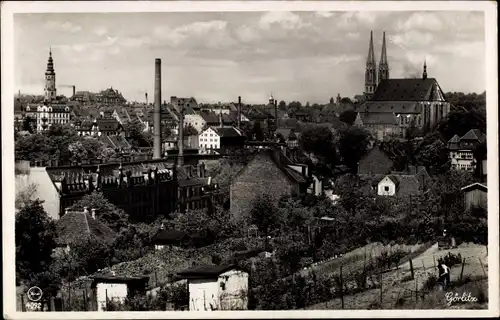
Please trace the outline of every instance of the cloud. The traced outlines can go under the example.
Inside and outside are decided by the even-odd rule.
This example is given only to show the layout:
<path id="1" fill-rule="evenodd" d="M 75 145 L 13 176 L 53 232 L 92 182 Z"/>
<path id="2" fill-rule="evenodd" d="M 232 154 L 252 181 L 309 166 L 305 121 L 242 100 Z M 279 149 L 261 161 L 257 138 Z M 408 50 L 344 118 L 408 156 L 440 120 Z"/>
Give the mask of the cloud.
<path id="1" fill-rule="evenodd" d="M 305 23 L 299 15 L 295 13 L 284 11 L 272 11 L 264 14 L 260 19 L 258 24 L 261 29 L 268 30 L 274 26 L 278 26 L 284 29 L 289 30 L 299 29 L 310 25 L 309 23 Z"/>
<path id="2" fill-rule="evenodd" d="M 73 24 L 72 22 L 66 21 L 49 21 L 45 23 L 45 27 L 50 30 L 58 31 L 62 31 L 72 33 L 76 33 L 81 31 L 82 27 L 79 25 Z"/>
<path id="3" fill-rule="evenodd" d="M 334 13 L 329 11 L 316 11 L 315 14 L 316 16 L 324 18 L 328 18 L 334 15 Z"/>
<path id="4" fill-rule="evenodd" d="M 419 30 L 424 31 L 438 31 L 443 28 L 443 24 L 442 19 L 438 17 L 436 13 L 424 12 L 419 12 L 417 13 L 413 13 L 408 19 L 400 20 L 398 22 L 398 29 L 401 29 L 403 31 Z"/>
<path id="5" fill-rule="evenodd" d="M 338 27 L 345 29 L 357 29 L 361 27 L 370 27 L 374 26 L 377 18 L 376 13 L 367 11 L 359 11 L 357 12 L 351 11 L 349 12 L 345 12 L 340 15 L 338 23 Z"/>
<path id="6" fill-rule="evenodd" d="M 197 46 L 201 44 L 205 44 L 209 47 L 221 47 L 233 42 L 227 31 L 227 21 L 217 20 L 210 21 L 196 22 L 174 28 L 171 28 L 167 26 L 157 26 L 153 32 L 154 36 L 163 41 L 163 45 L 175 47 L 190 41 L 190 45 Z"/>
<path id="7" fill-rule="evenodd" d="M 99 36 L 102 36 L 107 34 L 108 33 L 108 29 L 107 28 L 103 26 L 100 26 L 94 29 L 94 33 Z"/>

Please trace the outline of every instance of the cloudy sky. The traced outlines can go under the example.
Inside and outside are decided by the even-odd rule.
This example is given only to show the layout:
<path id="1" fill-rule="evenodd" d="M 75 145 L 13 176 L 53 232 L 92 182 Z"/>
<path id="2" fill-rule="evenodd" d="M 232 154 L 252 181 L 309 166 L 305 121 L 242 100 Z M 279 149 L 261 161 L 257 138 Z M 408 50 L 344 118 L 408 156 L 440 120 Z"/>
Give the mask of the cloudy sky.
<path id="1" fill-rule="evenodd" d="M 275 12 L 101 13 L 15 14 L 14 19 L 14 53 L 15 89 L 26 93 L 43 94 L 44 78 L 49 47 L 52 47 L 59 93 L 69 95 L 72 90 L 63 85 L 75 85 L 78 90 L 97 91 L 111 86 L 120 90 L 128 100 L 143 101 L 145 91 L 152 100 L 154 89 L 154 58 L 162 58 L 163 97 L 175 96 L 194 96 L 201 102 L 234 101 L 239 94 L 247 103 L 265 103 L 271 91 L 277 100 L 323 102 L 338 94 L 350 97 L 363 92 L 365 66 L 370 30 L 374 31 L 374 41 L 377 64 L 380 57 L 382 31 L 386 31 L 391 78 L 399 78 L 421 75 L 423 62 L 427 60 L 429 77 L 436 77 L 444 91 L 481 92 L 485 90 L 485 56 L 484 17 L 482 12 L 362 12 Z"/>

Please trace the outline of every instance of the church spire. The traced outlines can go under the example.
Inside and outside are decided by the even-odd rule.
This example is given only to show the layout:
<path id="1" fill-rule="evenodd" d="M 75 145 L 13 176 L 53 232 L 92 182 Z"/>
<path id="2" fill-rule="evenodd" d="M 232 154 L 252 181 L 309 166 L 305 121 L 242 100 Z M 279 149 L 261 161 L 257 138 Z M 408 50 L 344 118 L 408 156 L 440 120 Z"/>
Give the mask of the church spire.
<path id="1" fill-rule="evenodd" d="M 378 84 L 382 80 L 389 79 L 389 67 L 387 57 L 386 41 L 385 32 L 383 32 L 383 39 L 382 46 L 381 57 L 379 65 Z"/>
<path id="2" fill-rule="evenodd" d="M 375 91 L 377 83 L 376 65 L 374 53 L 373 38 L 373 31 L 370 31 L 370 38 L 368 55 L 366 63 L 365 80 L 365 88 L 364 93 L 366 98 L 368 99 L 372 96 Z"/>
<path id="3" fill-rule="evenodd" d="M 369 50 L 367 60 L 367 65 L 375 65 L 374 47 L 373 44 L 373 31 L 370 32 L 370 37 Z"/>
<path id="4" fill-rule="evenodd" d="M 423 74 L 422 77 L 424 80 L 427 79 L 427 69 L 426 60 L 424 60 Z"/>

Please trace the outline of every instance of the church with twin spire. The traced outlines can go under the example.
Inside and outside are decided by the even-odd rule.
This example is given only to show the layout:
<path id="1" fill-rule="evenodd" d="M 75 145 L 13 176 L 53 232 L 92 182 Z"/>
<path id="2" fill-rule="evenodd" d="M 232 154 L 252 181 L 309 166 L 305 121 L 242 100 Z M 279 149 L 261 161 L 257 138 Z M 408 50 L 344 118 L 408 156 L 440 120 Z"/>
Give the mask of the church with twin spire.
<path id="1" fill-rule="evenodd" d="M 424 133 L 438 125 L 448 114 L 450 110 L 450 105 L 436 79 L 427 77 L 427 65 L 424 60 L 422 78 L 390 78 L 390 71 L 385 31 L 383 32 L 382 47 L 378 69 L 375 58 L 372 30 L 370 34 L 370 40 L 365 72 L 364 101 L 356 108 L 357 114 L 355 124 L 363 127 L 370 131 L 377 140 L 382 140 L 392 137 L 405 137 L 410 128 L 418 129 L 419 132 Z"/>

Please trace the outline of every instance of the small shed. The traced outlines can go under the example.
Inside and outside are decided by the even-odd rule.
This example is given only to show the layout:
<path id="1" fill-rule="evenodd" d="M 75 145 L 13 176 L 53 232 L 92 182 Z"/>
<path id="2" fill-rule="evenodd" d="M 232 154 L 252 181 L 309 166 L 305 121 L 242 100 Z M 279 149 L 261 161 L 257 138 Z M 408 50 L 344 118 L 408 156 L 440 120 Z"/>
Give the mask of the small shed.
<path id="1" fill-rule="evenodd" d="M 486 183 L 480 183 L 476 182 L 476 183 L 471 184 L 464 187 L 461 190 L 464 196 L 464 206 L 466 211 L 470 211 L 473 207 L 479 207 L 487 209 L 487 187 Z"/>
<path id="2" fill-rule="evenodd" d="M 146 294 L 149 281 L 149 276 L 131 276 L 127 277 L 123 276 L 117 276 L 113 274 L 111 275 L 92 276 L 91 291 L 92 289 L 92 310 L 97 311 L 105 311 L 108 301 L 113 301 L 124 302 L 126 298 L 130 298 L 138 294 Z"/>
<path id="3" fill-rule="evenodd" d="M 176 276 L 179 279 L 187 279 L 189 291 L 189 311 L 204 311 L 227 310 L 247 310 L 248 306 L 248 290 L 249 276 L 248 272 L 233 264 L 227 264 L 225 265 L 202 265 L 189 268 L 178 272 Z"/>
<path id="4" fill-rule="evenodd" d="M 156 250 L 162 250 L 166 246 L 179 246 L 189 239 L 188 234 L 184 232 L 175 230 L 160 230 L 151 240 Z"/>

